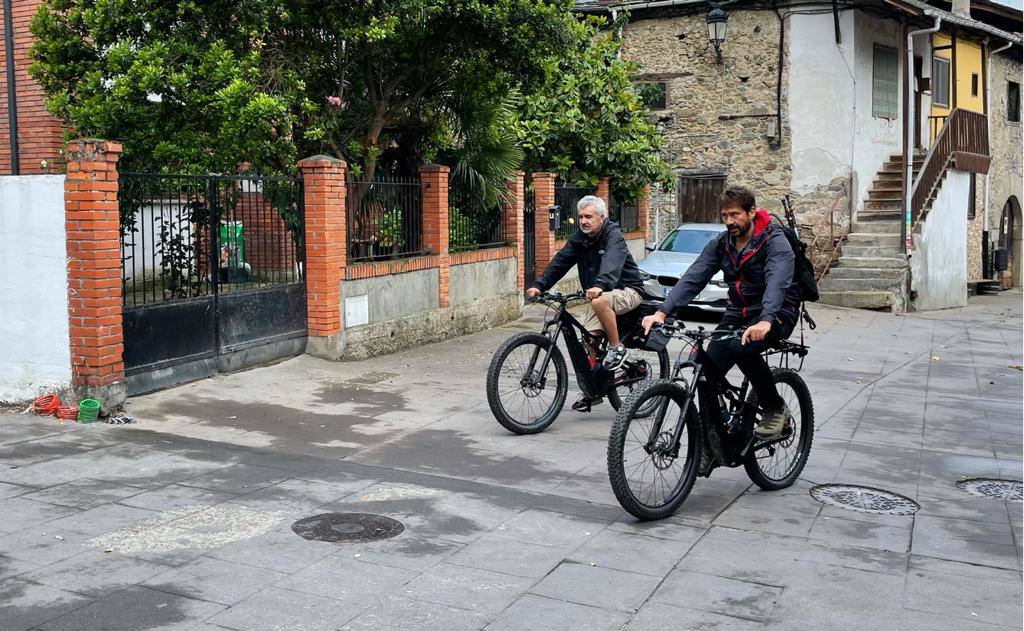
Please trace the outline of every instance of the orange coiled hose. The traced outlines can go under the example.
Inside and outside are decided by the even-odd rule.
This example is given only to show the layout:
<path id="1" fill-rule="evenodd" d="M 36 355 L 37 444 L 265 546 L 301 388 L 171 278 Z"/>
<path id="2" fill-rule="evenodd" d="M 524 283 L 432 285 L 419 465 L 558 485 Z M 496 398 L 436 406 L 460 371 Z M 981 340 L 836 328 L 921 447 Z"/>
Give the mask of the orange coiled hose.
<path id="1" fill-rule="evenodd" d="M 58 419 L 65 420 L 69 420 L 73 421 L 77 419 L 78 410 L 77 406 L 71 405 L 60 405 L 54 414 Z"/>
<path id="2" fill-rule="evenodd" d="M 50 393 L 36 399 L 33 404 L 33 410 L 37 413 L 43 415 L 55 415 L 58 409 L 62 404 L 58 397 L 54 394 Z"/>

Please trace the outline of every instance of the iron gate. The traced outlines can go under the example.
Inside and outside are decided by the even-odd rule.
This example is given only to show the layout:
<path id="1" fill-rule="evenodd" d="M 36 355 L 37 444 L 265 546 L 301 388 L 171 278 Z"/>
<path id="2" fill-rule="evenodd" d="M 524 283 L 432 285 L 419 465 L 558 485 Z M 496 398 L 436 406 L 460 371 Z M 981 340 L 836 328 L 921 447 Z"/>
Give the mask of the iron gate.
<path id="1" fill-rule="evenodd" d="M 301 353 L 304 349 L 306 333 L 306 296 L 304 280 L 302 181 L 298 178 L 245 175 L 176 175 L 125 173 L 120 176 L 119 200 L 123 306 L 124 360 L 129 395 L 144 392 Z"/>
<path id="2" fill-rule="evenodd" d="M 523 227 L 524 259 L 524 277 L 525 287 L 529 288 L 536 281 L 536 258 L 535 249 L 536 244 L 535 235 L 536 224 L 535 219 L 535 202 L 532 181 L 528 178 L 524 182 L 524 223 Z"/>

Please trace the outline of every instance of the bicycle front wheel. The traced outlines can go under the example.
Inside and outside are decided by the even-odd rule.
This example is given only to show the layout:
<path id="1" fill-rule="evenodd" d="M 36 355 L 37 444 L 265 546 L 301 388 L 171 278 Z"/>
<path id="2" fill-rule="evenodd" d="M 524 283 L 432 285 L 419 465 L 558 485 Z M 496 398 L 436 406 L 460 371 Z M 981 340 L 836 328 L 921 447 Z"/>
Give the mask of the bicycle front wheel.
<path id="1" fill-rule="evenodd" d="M 490 408 L 497 421 L 509 431 L 516 434 L 533 434 L 543 431 L 556 419 L 564 404 L 568 390 L 568 375 L 565 362 L 558 347 L 551 348 L 551 358 L 542 375 L 541 370 L 552 340 L 541 334 L 529 332 L 515 335 L 501 345 L 492 359 L 487 376 L 487 397 Z"/>
<path id="2" fill-rule="evenodd" d="M 683 411 L 687 398 L 687 390 L 672 381 L 660 380 L 634 391 L 625 399 L 612 425 L 607 452 L 609 480 L 620 505 L 639 520 L 653 520 L 670 516 L 686 499 L 696 479 L 701 439 L 698 414 L 692 405 L 684 417 Z M 654 410 L 645 417 L 637 413 L 650 408 Z M 678 444 L 673 440 L 677 430 L 680 435 Z"/>
<path id="3" fill-rule="evenodd" d="M 775 368 L 773 372 L 776 388 L 792 414 L 784 427 L 782 435 L 776 439 L 768 440 L 756 445 L 744 463 L 745 469 L 752 482 L 764 490 L 778 490 L 792 485 L 799 476 L 807 461 L 813 438 L 814 424 L 813 404 L 808 387 L 799 374 L 792 370 Z"/>

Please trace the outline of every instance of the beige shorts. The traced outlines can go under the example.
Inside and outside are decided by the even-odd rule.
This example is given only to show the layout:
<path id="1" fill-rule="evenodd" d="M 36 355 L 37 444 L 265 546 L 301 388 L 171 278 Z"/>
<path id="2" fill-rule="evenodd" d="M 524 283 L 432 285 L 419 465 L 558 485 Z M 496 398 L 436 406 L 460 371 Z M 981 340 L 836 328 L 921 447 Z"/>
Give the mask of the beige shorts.
<path id="1" fill-rule="evenodd" d="M 640 294 L 635 290 L 631 288 L 626 288 L 603 292 L 602 296 L 608 301 L 614 313 L 620 315 L 636 309 L 640 305 L 642 298 Z M 587 305 L 581 320 L 585 329 L 592 332 L 604 331 L 603 327 L 597 317 L 590 305 Z"/>

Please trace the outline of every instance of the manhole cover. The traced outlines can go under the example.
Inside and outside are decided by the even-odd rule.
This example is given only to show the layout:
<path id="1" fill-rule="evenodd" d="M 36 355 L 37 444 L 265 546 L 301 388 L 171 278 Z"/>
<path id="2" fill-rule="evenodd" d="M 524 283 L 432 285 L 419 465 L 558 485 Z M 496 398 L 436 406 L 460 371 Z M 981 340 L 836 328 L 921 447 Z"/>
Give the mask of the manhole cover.
<path id="1" fill-rule="evenodd" d="M 853 511 L 877 514 L 900 515 L 912 515 L 919 509 L 919 505 L 911 499 L 885 490 L 869 487 L 850 485 L 828 484 L 813 487 L 810 492 L 813 498 L 822 503 Z"/>
<path id="2" fill-rule="evenodd" d="M 1008 502 L 1021 502 L 1024 497 L 1024 491 L 1022 491 L 1022 482 L 1017 480 L 982 478 L 974 478 L 957 482 L 957 487 L 966 492 L 976 496 L 1002 500 Z"/>
<path id="3" fill-rule="evenodd" d="M 292 525 L 292 531 L 308 540 L 332 542 L 362 542 L 390 538 L 402 533 L 405 527 L 396 520 L 379 515 L 360 513 L 328 513 L 301 519 Z"/>

